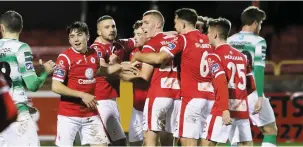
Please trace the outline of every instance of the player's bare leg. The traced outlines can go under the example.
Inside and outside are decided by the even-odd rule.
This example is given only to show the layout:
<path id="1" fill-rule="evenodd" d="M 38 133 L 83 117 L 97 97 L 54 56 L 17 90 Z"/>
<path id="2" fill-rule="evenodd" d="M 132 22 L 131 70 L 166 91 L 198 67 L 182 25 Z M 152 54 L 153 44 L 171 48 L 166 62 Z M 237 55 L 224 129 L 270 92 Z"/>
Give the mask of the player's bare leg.
<path id="1" fill-rule="evenodd" d="M 145 146 L 157 146 L 158 141 L 160 136 L 159 133 L 159 132 L 149 130 L 147 131 L 146 132 L 146 138 L 144 138 Z"/>
<path id="2" fill-rule="evenodd" d="M 202 139 L 201 144 L 201 146 L 215 146 L 219 143 L 211 141 L 210 140 Z"/>
<path id="3" fill-rule="evenodd" d="M 271 122 L 273 123 L 270 123 L 264 126 L 260 127 L 259 127 L 261 131 L 264 136 L 262 144 L 262 146 L 272 146 L 272 144 L 275 144 L 278 130 L 277 127 L 276 122 Z"/>
<path id="4" fill-rule="evenodd" d="M 93 147 L 98 147 L 109 146 L 106 144 L 96 144 L 92 145 L 89 146 Z"/>
<path id="5" fill-rule="evenodd" d="M 181 141 L 181 145 L 184 146 L 197 146 L 198 144 L 198 140 L 197 139 L 189 138 L 181 138 L 180 141 Z"/>
<path id="6" fill-rule="evenodd" d="M 240 142 L 236 145 L 239 146 L 253 146 L 253 142 L 252 141 L 248 141 L 246 142 Z"/>
<path id="7" fill-rule="evenodd" d="M 172 133 L 164 132 L 165 131 L 161 132 L 160 133 L 160 140 L 161 146 L 173 146 L 174 142 L 174 138 Z"/>

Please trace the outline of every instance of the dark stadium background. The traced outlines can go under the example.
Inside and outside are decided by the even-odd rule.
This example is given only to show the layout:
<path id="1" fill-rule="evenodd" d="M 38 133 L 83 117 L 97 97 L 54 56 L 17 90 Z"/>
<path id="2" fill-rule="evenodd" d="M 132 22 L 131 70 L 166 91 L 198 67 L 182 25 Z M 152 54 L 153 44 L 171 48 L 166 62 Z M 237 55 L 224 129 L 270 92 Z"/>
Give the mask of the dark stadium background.
<path id="1" fill-rule="evenodd" d="M 261 2 L 241 1 L 228 2 L 226 1 L 219 2 L 211 1 L 134 1 L 127 2 L 123 1 L 100 1 L 102 2 L 92 1 L 89 2 L 81 1 L 70 2 L 49 1 L 7 1 L 9 2 L 0 1 L 0 13 L 10 10 L 14 10 L 18 12 L 23 16 L 24 22 L 24 28 L 21 34 L 20 40 L 26 42 L 32 47 L 36 60 L 40 58 L 45 60 L 50 59 L 55 60 L 59 52 L 69 46 L 65 29 L 67 25 L 77 20 L 85 20 L 89 26 L 91 35 L 90 42 L 94 40 L 96 36 L 96 20 L 103 15 L 110 15 L 115 19 L 117 26 L 119 38 L 123 38 L 132 37 L 133 33 L 132 26 L 135 21 L 142 18 L 142 14 L 146 11 L 152 9 L 157 9 L 161 11 L 165 18 L 165 31 L 173 30 L 174 11 L 179 8 L 186 7 L 193 8 L 201 15 L 215 18 L 221 16 L 229 19 L 232 23 L 232 29 L 231 34 L 239 31 L 241 27 L 240 16 L 243 9 L 252 4 L 257 5 L 266 12 L 267 18 L 262 27 L 261 36 L 265 38 L 268 44 L 265 89 L 266 95 L 271 98 L 271 103 L 276 114 L 279 131 L 278 139 L 281 145 L 303 145 L 303 96 L 298 92 L 303 91 L 303 31 L 303 2 L 271 2 L 259 1 Z M 40 129 L 38 133 L 42 136 L 42 140 L 50 140 L 56 129 L 56 111 L 58 99 L 51 99 L 43 98 L 43 92 L 42 95 L 34 96 L 34 105 L 40 109 L 40 118 L 38 124 Z M 131 106 L 119 105 L 121 111 L 122 122 L 125 128 L 127 128 Z M 130 103 L 131 92 L 130 83 L 124 83 L 121 101 Z M 253 128 L 254 140 L 258 141 L 262 138 L 258 129 Z M 49 78 L 42 90 L 49 92 L 50 88 L 51 79 Z M 42 141 L 42 145 L 54 145 L 51 143 L 46 143 Z"/>

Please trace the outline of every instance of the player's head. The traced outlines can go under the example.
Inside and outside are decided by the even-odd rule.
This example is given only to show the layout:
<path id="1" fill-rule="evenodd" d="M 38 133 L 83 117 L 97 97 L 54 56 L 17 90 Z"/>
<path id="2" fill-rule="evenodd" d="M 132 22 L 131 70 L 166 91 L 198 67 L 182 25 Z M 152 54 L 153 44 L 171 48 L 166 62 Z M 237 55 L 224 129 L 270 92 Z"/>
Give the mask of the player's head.
<path id="1" fill-rule="evenodd" d="M 0 17 L 1 32 L 2 34 L 7 33 L 20 33 L 22 31 L 23 27 L 23 21 L 22 17 L 18 12 L 10 10 L 2 14 Z"/>
<path id="2" fill-rule="evenodd" d="M 69 42 L 73 48 L 79 52 L 81 52 L 86 51 L 87 47 L 87 42 L 89 39 L 89 30 L 87 24 L 83 22 L 77 21 L 67 27 L 67 32 L 69 37 Z"/>
<path id="3" fill-rule="evenodd" d="M 163 30 L 164 24 L 164 18 L 160 11 L 155 10 L 151 10 L 146 12 L 143 14 L 142 22 L 143 20 L 142 28 L 145 33 L 146 33 L 146 37 L 150 38 L 154 36 L 156 34 L 154 33 L 161 32 Z"/>
<path id="4" fill-rule="evenodd" d="M 198 16 L 195 10 L 194 9 L 186 8 L 182 8 L 175 11 L 175 18 L 174 20 L 175 24 L 175 28 L 178 33 L 183 33 L 185 29 L 190 28 L 195 28 L 195 24 L 196 26 Z"/>
<path id="5" fill-rule="evenodd" d="M 207 23 L 210 18 L 208 17 L 198 16 L 198 19 L 196 25 L 196 29 L 198 29 L 201 33 L 206 34 L 207 32 Z"/>
<path id="6" fill-rule="evenodd" d="M 222 40 L 226 40 L 229 34 L 231 27 L 231 22 L 227 19 L 223 18 L 219 18 L 217 19 L 210 19 L 208 22 L 208 34 L 207 34 L 209 38 L 211 44 L 214 45 L 215 45 L 216 41 Z"/>
<path id="7" fill-rule="evenodd" d="M 266 19 L 266 15 L 265 12 L 257 7 L 253 6 L 250 6 L 245 9 L 244 10 L 241 15 L 241 21 L 243 26 L 248 26 L 253 28 L 254 33 L 259 34 L 260 30 L 261 30 L 261 26 L 262 22 Z"/>
<path id="8" fill-rule="evenodd" d="M 138 20 L 138 22 L 137 20 L 133 26 L 134 32 L 135 46 L 138 47 L 142 47 L 146 41 L 146 39 L 147 41 L 146 36 L 142 28 L 142 26 L 143 22 L 140 20 Z"/>
<path id="9" fill-rule="evenodd" d="M 99 36 L 106 40 L 111 42 L 112 41 L 116 39 L 117 35 L 117 30 L 116 25 L 114 20 L 111 16 L 107 15 L 105 15 L 101 17 L 97 20 L 97 32 L 98 36 Z"/>

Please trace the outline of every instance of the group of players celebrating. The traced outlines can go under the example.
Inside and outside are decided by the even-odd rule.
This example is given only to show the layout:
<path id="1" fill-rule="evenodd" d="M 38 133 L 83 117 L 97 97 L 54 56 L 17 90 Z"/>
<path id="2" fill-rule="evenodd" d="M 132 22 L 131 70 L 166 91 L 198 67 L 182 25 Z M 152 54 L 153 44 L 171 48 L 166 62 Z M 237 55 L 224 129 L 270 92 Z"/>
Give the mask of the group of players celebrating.
<path id="1" fill-rule="evenodd" d="M 123 146 L 127 144 L 127 140 L 121 125 L 119 112 L 116 101 L 119 96 L 119 85 L 120 79 L 133 83 L 134 100 L 128 140 L 131 145 L 162 146 L 174 146 L 179 140 L 182 146 L 215 146 L 219 143 L 224 143 L 228 141 L 234 146 L 253 146 L 250 123 L 259 126 L 264 136 L 262 146 L 276 146 L 277 129 L 274 114 L 268 99 L 263 94 L 266 41 L 258 35 L 262 24 L 266 17 L 265 12 L 253 5 L 244 10 L 241 16 L 242 26 L 242 31 L 228 38 L 231 27 L 231 22 L 223 17 L 215 19 L 198 16 L 194 9 L 182 8 L 175 11 L 175 31 L 163 32 L 163 28 L 165 23 L 163 15 L 158 10 L 151 10 L 144 13 L 142 20 L 138 20 L 133 26 L 134 32 L 134 38 L 126 39 L 117 39 L 117 31 L 114 19 L 107 15 L 100 17 L 97 21 L 97 37 L 92 45 L 88 48 L 89 32 L 86 23 L 77 21 L 67 27 L 68 39 L 71 47 L 60 53 L 55 64 L 52 60 L 43 63 L 40 59 L 43 71 L 40 76 L 36 75 L 33 65 L 33 58 L 31 48 L 25 43 L 19 41 L 19 35 L 22 29 L 23 23 L 21 15 L 14 11 L 8 11 L 0 16 L 1 32 L 3 37 L 0 41 L 1 56 L 0 56 L 2 71 L 11 87 L 10 92 L 18 110 L 18 117 L 16 121 L 1 133 L 3 143 L 9 146 L 40 146 L 35 124 L 30 113 L 35 113 L 35 109 L 29 105 L 30 101 L 25 93 L 25 89 L 36 91 L 42 86 L 47 76 L 53 73 L 52 84 L 52 91 L 61 95 L 58 111 L 56 146 L 72 146 L 78 132 L 80 136 L 81 144 L 88 144 L 92 146 Z"/>

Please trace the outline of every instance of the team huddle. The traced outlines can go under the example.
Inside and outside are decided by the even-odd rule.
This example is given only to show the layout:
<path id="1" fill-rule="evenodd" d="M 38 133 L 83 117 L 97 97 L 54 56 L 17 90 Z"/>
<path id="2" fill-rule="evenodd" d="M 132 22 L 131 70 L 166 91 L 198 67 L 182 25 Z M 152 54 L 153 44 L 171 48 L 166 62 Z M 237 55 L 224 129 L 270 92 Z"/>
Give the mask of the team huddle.
<path id="1" fill-rule="evenodd" d="M 0 145 L 17 146 L 40 146 L 36 127 L 31 115 L 38 111 L 30 105 L 30 101 L 24 90 L 36 91 L 42 86 L 48 75 L 53 73 L 52 82 L 52 91 L 62 96 L 58 108 L 56 146 L 72 146 L 78 132 L 82 145 L 101 146 L 124 146 L 128 144 L 135 146 L 175 146 L 180 140 L 181 146 L 215 146 L 220 143 L 230 142 L 233 146 L 253 146 L 250 123 L 259 126 L 264 136 L 262 146 L 276 146 L 277 130 L 274 113 L 269 101 L 263 94 L 266 43 L 264 39 L 258 35 L 261 29 L 261 25 L 266 17 L 265 12 L 253 5 L 244 10 L 241 16 L 242 25 L 242 31 L 229 37 L 231 22 L 227 19 L 221 17 L 216 19 L 198 16 L 194 9 L 182 8 L 175 11 L 175 31 L 163 32 L 165 20 L 160 11 L 151 10 L 144 13 L 142 18 L 133 25 L 134 37 L 127 39 L 117 39 L 117 31 L 115 21 L 111 16 L 105 15 L 97 20 L 97 37 L 91 46 L 88 46 L 89 30 L 85 22 L 76 21 L 67 27 L 68 39 L 71 47 L 59 54 L 56 63 L 50 60 L 43 64 L 42 60 L 39 61 L 44 71 L 37 77 L 33 64 L 33 57 L 31 49 L 27 44 L 18 40 L 22 29 L 23 23 L 21 15 L 14 11 L 8 11 L 0 16 L 1 32 L 3 37 L 0 41 L 1 60 L 1 70 L 10 87 L 10 94 L 18 110 L 17 120 L 1 133 Z M 116 98 L 120 96 L 120 79 L 133 83 L 133 110 L 127 139 L 122 128 Z"/>

